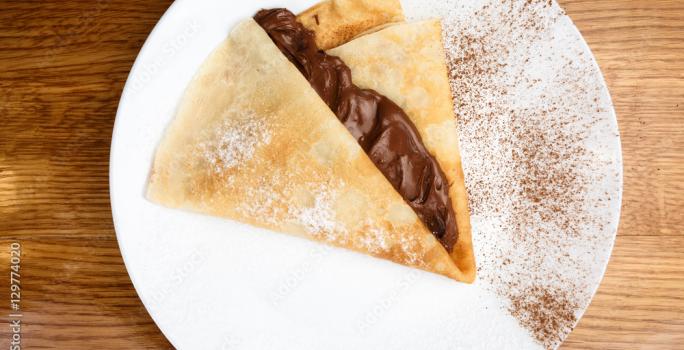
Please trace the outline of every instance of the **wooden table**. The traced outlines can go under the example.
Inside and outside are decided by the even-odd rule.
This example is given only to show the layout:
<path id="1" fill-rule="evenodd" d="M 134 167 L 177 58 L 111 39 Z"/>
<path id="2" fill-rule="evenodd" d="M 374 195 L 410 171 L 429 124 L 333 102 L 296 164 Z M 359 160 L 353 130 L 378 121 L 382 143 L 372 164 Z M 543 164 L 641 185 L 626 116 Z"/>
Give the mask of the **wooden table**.
<path id="1" fill-rule="evenodd" d="M 0 347 L 7 348 L 10 332 L 6 324 L 8 312 L 9 243 L 21 242 L 23 251 L 21 271 L 23 324 L 23 345 L 25 349 L 163 349 L 172 348 L 144 310 L 131 284 L 119 252 L 111 218 L 108 188 L 108 167 L 110 139 L 118 101 L 130 68 L 148 33 L 171 2 L 166 0 L 58 1 L 0 1 L 0 273 L 3 277 L 0 283 Z M 563 348 L 572 349 L 684 349 L 684 3 L 680 0 L 561 0 L 562 4 L 574 19 L 591 46 L 605 74 L 613 96 L 621 127 L 625 165 L 625 188 L 622 221 L 616 247 L 604 281 L 591 307 Z"/>

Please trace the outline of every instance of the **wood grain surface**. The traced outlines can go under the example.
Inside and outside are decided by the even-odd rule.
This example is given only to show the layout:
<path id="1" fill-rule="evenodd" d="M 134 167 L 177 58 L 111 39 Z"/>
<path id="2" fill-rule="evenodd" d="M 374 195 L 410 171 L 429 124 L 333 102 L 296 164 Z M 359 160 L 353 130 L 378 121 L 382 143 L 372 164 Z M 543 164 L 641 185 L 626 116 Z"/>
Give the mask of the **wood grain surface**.
<path id="1" fill-rule="evenodd" d="M 9 247 L 12 242 L 22 243 L 22 275 L 23 349 L 172 349 L 148 315 L 131 285 L 118 249 L 110 211 L 108 187 L 108 166 L 110 139 L 118 101 L 128 73 L 145 38 L 171 2 L 163 0 L 0 1 L 0 275 L 9 276 Z M 593 50 L 609 84 L 618 115 L 623 140 L 625 167 L 625 188 L 622 221 L 614 253 L 604 281 L 587 314 L 565 344 L 564 349 L 684 349 L 684 3 L 680 0 L 561 0 L 562 5 L 577 24 Z M 9 277 L 0 278 L 0 348 L 8 348 Z"/>

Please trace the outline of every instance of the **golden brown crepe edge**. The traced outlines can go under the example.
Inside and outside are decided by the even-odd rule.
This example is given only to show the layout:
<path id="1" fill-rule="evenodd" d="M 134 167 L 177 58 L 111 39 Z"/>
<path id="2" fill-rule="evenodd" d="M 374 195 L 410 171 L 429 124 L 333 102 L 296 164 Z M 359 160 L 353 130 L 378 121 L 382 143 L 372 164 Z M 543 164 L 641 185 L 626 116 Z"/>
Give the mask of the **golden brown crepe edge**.
<path id="1" fill-rule="evenodd" d="M 321 50 L 325 50 L 339 46 L 372 29 L 390 23 L 400 22 L 405 20 L 400 0 L 326 0 L 300 13 L 297 18 L 306 28 L 320 34 L 316 36 L 316 43 Z"/>
<path id="2" fill-rule="evenodd" d="M 450 168 L 454 169 L 453 180 L 449 193 L 456 216 L 459 235 L 459 239 L 449 254 L 461 273 L 463 282 L 472 283 L 476 278 L 476 264 L 472 239 L 472 229 L 469 202 L 462 163 L 460 148 L 459 136 L 457 133 L 456 138 L 457 148 L 453 159 L 455 164 Z M 377 27 L 369 29 L 365 32 L 357 34 L 354 39 L 350 40 L 344 43 L 350 42 L 356 39 L 377 33 L 395 26 L 404 24 L 406 23 L 387 23 Z M 424 23 L 424 25 L 433 25 L 438 27 L 441 34 L 442 26 L 440 19 L 433 19 L 414 23 L 412 24 Z M 442 75 L 448 79 L 448 70 L 446 64 L 446 59 L 440 66 L 438 74 Z M 449 98 L 448 102 L 451 108 L 450 111 L 455 111 L 453 98 Z M 440 34 L 439 41 L 442 48 L 444 47 L 443 38 Z M 449 96 L 452 96 L 451 86 L 444 86 L 449 92 Z M 453 113 L 453 118 L 456 119 L 456 113 Z M 445 165 L 440 163 L 441 167 Z M 382 93 L 381 89 L 377 90 Z M 410 113 L 406 113 L 411 117 Z"/>
<path id="3" fill-rule="evenodd" d="M 457 242 L 450 253 L 452 259 L 466 279 L 464 282 L 472 283 L 476 280 L 477 269 L 472 238 L 472 232 L 471 215 L 469 203 L 469 197 L 465 181 L 465 176 L 462 164 L 462 160 L 460 144 L 460 130 L 456 126 L 456 140 L 457 148 L 454 153 L 455 163 L 455 181 L 451 185 L 449 193 L 456 216 L 459 234 L 459 238 Z M 438 19 L 434 19 L 431 21 L 423 21 L 428 25 L 432 23 L 439 28 L 439 39 L 443 54 L 444 59 L 440 67 L 441 72 L 439 74 L 445 77 L 447 82 L 450 80 L 446 59 L 447 55 L 444 42 L 442 21 Z M 451 84 L 447 84 L 446 89 L 448 89 L 450 98 L 449 103 L 453 112 L 453 117 L 457 122 L 457 115 L 453 99 L 454 93 L 451 88 Z"/>

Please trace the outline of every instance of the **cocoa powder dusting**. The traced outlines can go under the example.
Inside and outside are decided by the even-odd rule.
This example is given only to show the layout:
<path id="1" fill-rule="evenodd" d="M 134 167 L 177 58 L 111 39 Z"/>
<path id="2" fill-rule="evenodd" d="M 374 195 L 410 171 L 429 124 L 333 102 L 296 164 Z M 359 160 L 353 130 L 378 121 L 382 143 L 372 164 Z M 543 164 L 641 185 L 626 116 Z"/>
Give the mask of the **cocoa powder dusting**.
<path id="1" fill-rule="evenodd" d="M 575 312 L 578 306 L 571 296 L 568 296 L 564 290 L 550 289 L 536 286 L 520 291 L 523 293 L 511 295 L 511 306 L 509 310 L 511 314 L 526 324 L 534 326 L 531 328 L 532 334 L 538 341 L 548 348 L 551 348 L 563 340 L 559 335 L 559 330 L 566 332 L 570 332 L 577 320 Z"/>
<path id="2" fill-rule="evenodd" d="M 597 134 L 612 134 L 610 102 L 604 91 L 591 56 L 584 54 L 584 46 L 574 33 L 557 29 L 567 27 L 565 13 L 554 3 L 547 0 L 493 0 L 475 8 L 455 1 L 443 18 L 444 40 L 456 115 L 459 123 L 463 161 L 472 214 L 479 279 L 487 288 L 510 301 L 509 311 L 540 344 L 547 348 L 556 348 L 575 325 L 578 316 L 588 303 L 601 276 L 593 263 L 607 258 L 605 247 L 610 247 L 614 232 L 606 229 L 613 224 L 607 212 L 611 203 L 617 199 L 615 192 L 596 191 L 597 184 L 619 184 L 619 171 L 608 173 L 604 169 L 616 168 L 619 156 L 607 157 L 601 155 L 607 141 L 595 140 Z M 556 56 L 564 44 L 573 54 Z"/>

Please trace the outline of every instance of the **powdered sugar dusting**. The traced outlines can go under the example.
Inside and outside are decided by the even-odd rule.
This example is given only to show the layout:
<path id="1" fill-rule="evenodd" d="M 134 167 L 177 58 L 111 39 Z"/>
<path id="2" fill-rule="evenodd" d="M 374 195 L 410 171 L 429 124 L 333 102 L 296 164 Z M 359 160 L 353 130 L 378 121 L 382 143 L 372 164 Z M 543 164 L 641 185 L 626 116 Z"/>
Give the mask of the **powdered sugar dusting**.
<path id="1" fill-rule="evenodd" d="M 272 186 L 282 183 L 283 179 L 279 173 L 273 173 L 268 176 L 259 177 L 255 186 L 250 186 L 245 189 L 246 193 L 246 197 L 251 199 L 248 201 L 244 201 L 238 206 L 237 211 L 248 217 L 259 218 L 264 224 L 273 225 L 279 224 L 279 219 L 287 214 L 287 205 L 282 195 L 272 190 Z"/>
<path id="2" fill-rule="evenodd" d="M 376 221 L 369 219 L 359 224 L 354 233 L 350 237 L 348 224 L 340 221 L 335 210 L 341 193 L 345 193 L 345 183 L 339 180 L 322 183 L 312 183 L 298 184 L 291 179 L 292 174 L 279 174 L 274 172 L 259 179 L 257 185 L 246 189 L 246 195 L 251 200 L 243 202 L 237 209 L 244 216 L 258 218 L 262 223 L 276 227 L 282 227 L 285 222 L 299 228 L 314 239 L 335 245 L 350 246 L 377 256 L 392 254 L 403 257 L 405 263 L 417 266 L 423 266 L 422 241 L 413 236 L 378 225 Z M 283 189 L 278 191 L 273 188 Z"/>
<path id="3" fill-rule="evenodd" d="M 333 208 L 333 204 L 336 199 L 336 194 L 331 189 L 324 186 L 317 186 L 312 193 L 314 197 L 313 204 L 310 206 L 290 208 L 290 215 L 295 222 L 304 227 L 311 234 L 315 236 L 324 236 L 326 241 L 333 242 L 338 242 L 344 239 L 344 229 L 335 219 L 335 213 Z"/>
<path id="4" fill-rule="evenodd" d="M 291 179 L 291 174 L 280 174 L 274 173 L 258 179 L 258 185 L 245 189 L 250 200 L 242 203 L 237 210 L 247 217 L 258 217 L 261 222 L 271 225 L 280 226 L 285 222 L 301 227 L 306 233 L 319 240 L 342 244 L 346 242 L 347 231 L 344 225 L 337 220 L 334 206 L 340 189 L 345 187 L 340 181 L 334 184 L 326 183 L 317 183 L 299 184 L 292 186 L 297 183 Z M 277 187 L 282 190 L 274 191 Z M 299 200 L 293 199 L 299 196 Z"/>
<path id="5" fill-rule="evenodd" d="M 421 260 L 418 254 L 416 253 L 417 249 L 416 250 L 417 243 L 414 238 L 410 237 L 402 236 L 399 239 L 400 245 L 402 250 L 407 257 L 409 263 L 414 264 L 420 264 Z"/>
<path id="6" fill-rule="evenodd" d="M 219 127 L 215 129 L 210 137 L 211 141 L 199 143 L 199 150 L 204 158 L 210 165 L 213 171 L 217 173 L 221 173 L 234 168 L 244 162 L 251 160 L 259 146 L 270 143 L 271 139 L 271 133 L 265 122 L 253 113 L 246 113 L 240 118 L 226 118 Z"/>
<path id="7" fill-rule="evenodd" d="M 390 236 L 388 232 L 383 229 L 379 228 L 372 227 L 368 229 L 367 235 L 361 238 L 360 243 L 361 246 L 366 249 L 370 252 L 376 254 L 383 253 L 388 251 L 390 247 L 388 241 Z"/>
<path id="8" fill-rule="evenodd" d="M 478 261 L 479 283 L 508 301 L 508 310 L 535 339 L 546 348 L 556 348 L 572 329 L 588 304 L 600 280 L 611 249 L 616 227 L 621 183 L 619 139 L 611 102 L 593 58 L 568 18 L 555 2 L 544 0 L 448 0 L 444 1 L 403 1 L 404 8 L 415 20 L 439 16 L 443 18 L 444 40 L 456 115 L 459 123 L 464 170 L 471 203 L 474 243 Z"/>

